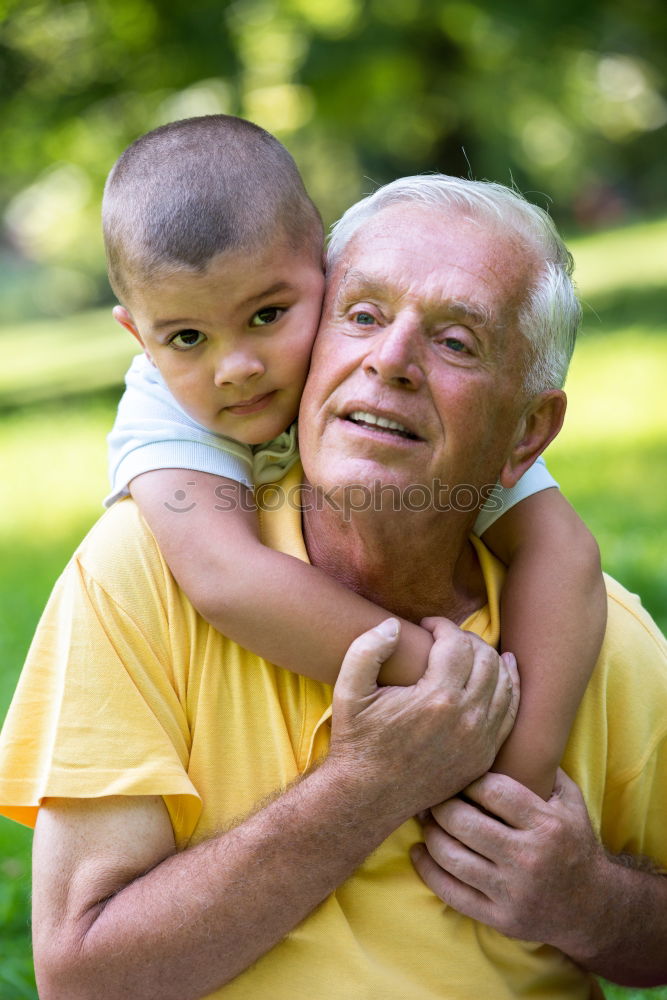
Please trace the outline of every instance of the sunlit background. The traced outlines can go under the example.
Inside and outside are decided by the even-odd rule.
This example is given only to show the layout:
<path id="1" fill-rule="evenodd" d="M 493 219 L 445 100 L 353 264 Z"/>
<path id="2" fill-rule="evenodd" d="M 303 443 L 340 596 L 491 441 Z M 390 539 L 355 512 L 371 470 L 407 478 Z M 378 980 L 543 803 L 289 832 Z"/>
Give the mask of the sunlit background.
<path id="1" fill-rule="evenodd" d="M 291 150 L 328 226 L 355 199 L 399 175 L 435 170 L 513 184 L 552 213 L 573 248 L 586 319 L 568 383 L 570 403 L 565 431 L 548 452 L 549 465 L 600 541 L 605 567 L 641 596 L 662 627 L 667 629 L 667 291 L 667 4 L 662 0 L 462 0 L 201 0 L 187 5 L 165 0 L 0 0 L 0 663 L 0 715 L 2 719 L 43 602 L 71 550 L 96 517 L 106 490 L 105 442 L 134 342 L 112 322 L 98 216 L 104 178 L 117 156 L 137 135 L 172 119 L 215 112 L 244 115 L 275 133 Z M 36 1000 L 28 933 L 29 837 L 19 828 L 0 820 L 0 1000 Z M 609 998 L 649 996 L 605 986 Z"/>
<path id="2" fill-rule="evenodd" d="M 666 206 L 665 160 L 667 6 L 660 0 L 548 0 L 475 3 L 434 0 L 246 0 L 171 4 L 171 0 L 3 1 L 1 33 L 0 202 L 3 208 L 1 287 L 4 319 L 62 315 L 108 300 L 98 222 L 101 187 L 113 160 L 136 135 L 172 119 L 215 112 L 241 114 L 275 132 L 291 149 L 327 222 L 373 186 L 403 174 L 435 169 L 516 184 L 552 208 L 558 222 L 585 230 L 642 216 Z"/>

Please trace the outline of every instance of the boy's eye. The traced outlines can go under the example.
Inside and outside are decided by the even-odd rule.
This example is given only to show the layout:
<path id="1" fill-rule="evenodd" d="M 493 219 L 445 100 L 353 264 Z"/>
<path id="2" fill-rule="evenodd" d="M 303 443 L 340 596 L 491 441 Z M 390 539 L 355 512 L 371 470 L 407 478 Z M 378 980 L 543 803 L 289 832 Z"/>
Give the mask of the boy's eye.
<path id="1" fill-rule="evenodd" d="M 193 329 L 185 329 L 177 332 L 170 340 L 170 345 L 179 350 L 186 350 L 199 345 L 205 338 L 201 332 Z"/>
<path id="2" fill-rule="evenodd" d="M 255 327 L 269 325 L 277 321 L 285 311 L 285 309 L 271 306 L 260 309 L 254 314 L 250 321 L 250 326 Z"/>

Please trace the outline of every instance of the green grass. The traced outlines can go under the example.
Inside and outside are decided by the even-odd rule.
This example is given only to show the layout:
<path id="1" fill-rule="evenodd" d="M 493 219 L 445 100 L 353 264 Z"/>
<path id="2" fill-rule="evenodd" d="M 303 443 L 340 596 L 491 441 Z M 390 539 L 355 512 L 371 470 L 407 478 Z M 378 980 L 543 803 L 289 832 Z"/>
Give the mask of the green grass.
<path id="1" fill-rule="evenodd" d="M 667 470 L 667 424 L 663 382 L 667 369 L 667 337 L 652 337 L 638 328 L 584 338 L 578 347 L 567 386 L 569 403 L 566 425 L 548 453 L 548 464 L 565 492 L 599 540 L 605 568 L 632 590 L 641 593 L 644 602 L 663 630 L 667 632 L 667 521 L 665 517 L 664 486 Z"/>
<path id="2" fill-rule="evenodd" d="M 4 359 L 0 374 L 0 403 L 2 407 L 28 405 L 79 394 L 105 390 L 120 385 L 130 357 L 140 349 L 136 341 L 114 321 L 109 308 L 85 313 L 59 320 L 30 322 L 20 326 L 0 327 L 0 342 L 4 349 Z"/>
<path id="3" fill-rule="evenodd" d="M 114 404 L 87 401 L 72 405 L 50 405 L 18 411 L 4 416 L 0 432 L 0 452 L 5 473 L 0 482 L 0 659 L 5 668 L 0 672 L 0 718 L 3 718 L 38 617 L 55 580 L 80 538 L 100 513 L 106 486 L 104 438 L 113 416 Z M 0 920 L 2 947 L 0 954 L 0 1000 L 36 1000 L 30 946 L 29 915 L 31 831 L 0 818 Z"/>
<path id="4" fill-rule="evenodd" d="M 663 629 L 667 630 L 667 534 L 664 495 L 667 467 L 667 410 L 663 385 L 667 371 L 667 219 L 582 240 L 574 248 L 581 290 L 587 306 L 585 327 L 568 380 L 569 410 L 565 429 L 549 451 L 548 461 L 562 488 L 599 538 L 605 568 L 640 595 Z M 0 408 L 5 411 L 0 428 L 0 459 L 4 473 L 0 481 L 0 715 L 2 719 L 38 617 L 54 581 L 79 539 L 98 515 L 106 487 L 104 436 L 112 421 L 115 404 L 108 391 L 117 385 L 135 346 L 105 310 L 57 323 L 0 328 L 4 362 L 0 380 Z M 36 1000 L 30 957 L 28 915 L 30 834 L 26 830 L 0 819 L 0 923 L 3 947 L 0 957 L 0 1000 Z M 667 989 L 637 991 L 605 986 L 609 1000 L 667 999 Z M 102 399 L 90 395 L 102 390 L 108 393 Z"/>
<path id="5" fill-rule="evenodd" d="M 36 997 L 29 941 L 29 919 L 27 902 L 30 890 L 30 832 L 3 821 L 0 825 L 0 926 L 2 930 L 2 956 L 0 960 L 0 1000 L 32 1000 Z"/>

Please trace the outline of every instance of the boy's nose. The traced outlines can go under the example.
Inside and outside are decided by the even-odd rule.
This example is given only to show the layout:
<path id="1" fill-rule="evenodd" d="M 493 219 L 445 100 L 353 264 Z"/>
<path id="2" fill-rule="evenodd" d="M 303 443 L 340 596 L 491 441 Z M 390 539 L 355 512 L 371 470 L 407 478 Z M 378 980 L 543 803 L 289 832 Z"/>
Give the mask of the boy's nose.
<path id="1" fill-rule="evenodd" d="M 215 383 L 219 388 L 228 385 L 240 385 L 252 378 L 264 374 L 265 366 L 254 354 L 243 351 L 236 351 L 223 357 L 218 362 L 215 373 Z"/>

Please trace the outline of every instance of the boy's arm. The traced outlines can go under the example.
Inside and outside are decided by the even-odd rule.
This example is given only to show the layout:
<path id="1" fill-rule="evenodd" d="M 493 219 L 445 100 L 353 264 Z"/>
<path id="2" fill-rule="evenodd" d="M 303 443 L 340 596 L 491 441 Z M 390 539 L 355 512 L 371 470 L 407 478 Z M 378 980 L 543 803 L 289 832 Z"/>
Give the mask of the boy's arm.
<path id="1" fill-rule="evenodd" d="M 240 484 L 215 475 L 179 469 L 160 469 L 137 476 L 130 485 L 131 493 L 154 534 L 173 575 L 200 614 L 221 633 L 273 663 L 319 681 L 334 684 L 346 650 L 356 637 L 386 620 L 387 612 L 333 580 L 320 570 L 289 555 L 268 548 L 259 540 L 258 519 L 251 492 Z M 403 620 L 397 649 L 383 667 L 380 678 L 384 684 L 406 685 L 414 683 L 423 674 L 433 640 L 430 631 Z M 216 496 L 224 499 L 224 511 L 215 511 Z"/>
<path id="2" fill-rule="evenodd" d="M 502 650 L 511 650 L 517 658 L 522 684 L 521 702 L 516 724 L 494 765 L 494 770 L 506 773 L 547 799 L 551 793 L 556 773 L 579 703 L 599 654 L 606 623 L 607 603 L 597 542 L 560 492 L 552 487 L 527 497 L 500 517 L 483 535 L 484 541 L 508 567 L 501 603 Z"/>

